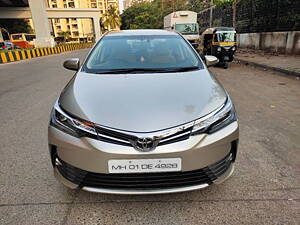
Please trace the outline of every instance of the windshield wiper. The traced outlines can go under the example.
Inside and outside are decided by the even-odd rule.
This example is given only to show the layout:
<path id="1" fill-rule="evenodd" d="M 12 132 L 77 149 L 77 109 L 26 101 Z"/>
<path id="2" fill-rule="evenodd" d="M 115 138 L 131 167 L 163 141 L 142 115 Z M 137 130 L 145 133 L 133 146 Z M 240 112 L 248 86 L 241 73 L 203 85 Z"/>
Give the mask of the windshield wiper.
<path id="1" fill-rule="evenodd" d="M 119 69 L 103 70 L 94 72 L 97 74 L 114 74 L 131 73 L 142 73 L 146 72 L 155 73 L 159 73 L 178 72 L 183 72 L 187 71 L 196 70 L 200 68 L 197 66 L 193 66 L 191 67 L 187 67 L 169 68 L 135 68 Z"/>
<path id="2" fill-rule="evenodd" d="M 189 71 L 198 70 L 200 69 L 199 66 L 192 66 L 190 67 L 180 67 L 167 69 L 168 72 L 185 72 Z"/>
<path id="3" fill-rule="evenodd" d="M 165 72 L 165 69 L 153 68 L 129 68 L 125 69 L 117 69 L 105 70 L 94 72 L 97 74 L 113 74 L 130 73 L 137 73 L 150 72 L 154 73 L 155 72 Z"/>

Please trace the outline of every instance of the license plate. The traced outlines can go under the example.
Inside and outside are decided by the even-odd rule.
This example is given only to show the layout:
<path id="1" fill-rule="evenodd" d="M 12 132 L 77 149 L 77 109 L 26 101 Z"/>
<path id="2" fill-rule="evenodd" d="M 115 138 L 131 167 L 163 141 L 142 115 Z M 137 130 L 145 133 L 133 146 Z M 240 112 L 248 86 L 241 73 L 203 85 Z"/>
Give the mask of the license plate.
<path id="1" fill-rule="evenodd" d="M 181 171 L 181 158 L 162 158 L 160 159 L 143 159 L 121 160 L 109 160 L 108 163 L 109 173 L 143 173 L 164 172 L 168 172 Z"/>
<path id="2" fill-rule="evenodd" d="M 224 60 L 229 60 L 229 57 L 228 56 L 224 56 Z"/>

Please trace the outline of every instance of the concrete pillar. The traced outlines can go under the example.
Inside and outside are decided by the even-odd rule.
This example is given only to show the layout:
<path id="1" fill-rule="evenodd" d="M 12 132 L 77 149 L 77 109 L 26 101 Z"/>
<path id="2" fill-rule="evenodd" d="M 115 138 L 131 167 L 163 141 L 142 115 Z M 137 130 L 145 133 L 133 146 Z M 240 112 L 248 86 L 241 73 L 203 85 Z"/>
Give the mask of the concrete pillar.
<path id="1" fill-rule="evenodd" d="M 99 20 L 100 20 L 100 16 L 98 17 L 94 17 L 92 18 L 93 22 L 93 24 L 95 35 L 95 39 L 96 43 L 100 38 L 101 36 L 101 32 Z"/>
<path id="2" fill-rule="evenodd" d="M 255 42 L 254 40 L 255 45 L 254 43 L 255 47 L 253 47 L 257 50 L 261 49 L 260 48 L 261 34 L 262 33 L 254 33 L 254 38 Z"/>
<path id="3" fill-rule="evenodd" d="M 50 28 L 46 10 L 45 0 L 29 0 L 29 4 L 31 12 L 33 22 L 36 35 L 36 39 L 34 41 L 35 47 L 53 47 L 55 44 L 54 40 L 51 36 L 50 32 Z"/>
<path id="4" fill-rule="evenodd" d="M 293 53 L 294 44 L 295 34 L 297 32 L 293 31 L 292 31 L 288 32 L 288 34 L 286 48 L 286 53 L 291 54 Z"/>

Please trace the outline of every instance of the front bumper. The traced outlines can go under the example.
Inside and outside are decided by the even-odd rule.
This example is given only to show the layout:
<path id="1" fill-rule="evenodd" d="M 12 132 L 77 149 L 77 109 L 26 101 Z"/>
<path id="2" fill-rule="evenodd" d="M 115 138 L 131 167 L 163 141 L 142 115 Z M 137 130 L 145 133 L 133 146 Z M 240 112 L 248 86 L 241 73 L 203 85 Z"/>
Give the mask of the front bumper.
<path id="1" fill-rule="evenodd" d="M 210 166 L 196 171 L 184 172 L 138 174 L 129 174 L 114 175 L 106 174 L 98 174 L 87 172 L 67 164 L 60 160 L 56 159 L 56 165 L 54 169 L 54 174 L 58 180 L 68 187 L 73 189 L 77 188 L 81 188 L 86 191 L 110 194 L 163 194 L 190 191 L 201 189 L 207 187 L 211 184 L 215 183 L 217 184 L 221 183 L 231 176 L 234 170 L 234 164 L 232 161 L 232 154 L 229 154 L 225 159 Z"/>
<path id="2" fill-rule="evenodd" d="M 163 146 L 159 146 L 153 152 L 139 152 L 130 147 L 111 144 L 88 138 L 83 138 L 79 139 L 71 136 L 49 125 L 49 143 L 51 156 L 55 174 L 58 180 L 70 188 L 80 188 L 87 191 L 104 193 L 119 194 L 157 194 L 188 191 L 204 188 L 214 183 L 220 183 L 227 179 L 233 172 L 234 168 L 234 162 L 237 150 L 238 132 L 238 123 L 234 122 L 219 131 L 209 135 L 205 134 L 196 136 L 192 136 L 187 140 L 178 142 Z M 182 158 L 182 172 L 160 173 L 168 176 L 160 180 L 148 174 L 131 174 L 131 180 L 137 180 L 133 186 L 128 180 L 125 174 L 120 174 L 123 176 L 114 178 L 117 175 L 108 174 L 107 160 L 116 159 L 167 158 L 175 158 L 178 157 Z M 173 185 L 165 185 L 167 178 L 174 175 L 179 176 L 170 183 Z M 151 186 L 151 178 L 163 184 Z M 217 168 L 215 167 L 223 161 L 222 166 Z M 139 175 L 144 175 L 146 179 L 141 179 Z M 123 178 L 124 185 L 119 185 Z M 96 183 L 90 181 L 96 179 Z M 101 177 L 100 182 L 99 180 L 97 176 Z M 184 183 L 180 177 L 183 177 Z"/>

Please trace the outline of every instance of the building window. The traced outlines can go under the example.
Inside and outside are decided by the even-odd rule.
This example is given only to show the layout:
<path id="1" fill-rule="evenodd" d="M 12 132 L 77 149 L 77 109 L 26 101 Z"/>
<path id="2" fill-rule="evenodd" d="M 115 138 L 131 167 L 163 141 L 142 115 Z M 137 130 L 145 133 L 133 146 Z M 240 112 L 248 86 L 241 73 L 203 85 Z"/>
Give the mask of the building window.
<path id="1" fill-rule="evenodd" d="M 57 4 L 52 4 L 52 8 L 57 8 Z"/>
<path id="2" fill-rule="evenodd" d="M 79 36 L 79 32 L 77 31 L 73 32 L 72 33 L 74 37 L 75 35 L 75 37 Z"/>
<path id="3" fill-rule="evenodd" d="M 75 8 L 75 3 L 73 2 L 69 2 L 68 5 L 70 8 Z"/>
<path id="4" fill-rule="evenodd" d="M 91 8 L 97 8 L 97 3 L 91 3 Z"/>

